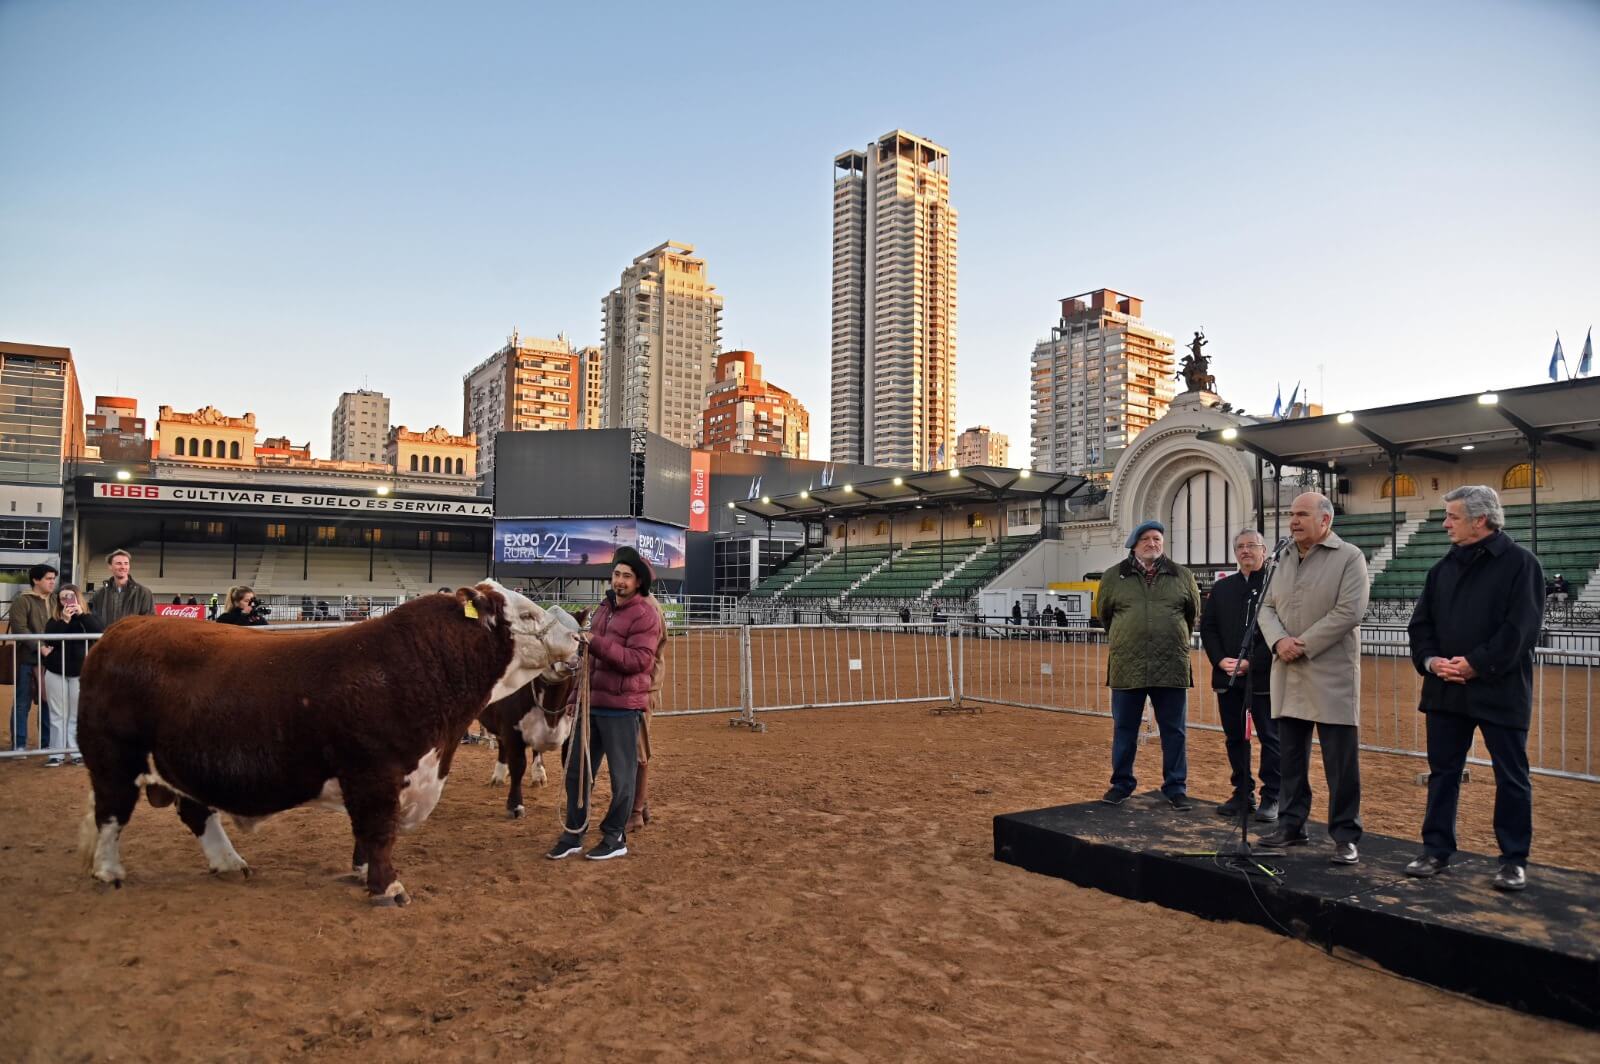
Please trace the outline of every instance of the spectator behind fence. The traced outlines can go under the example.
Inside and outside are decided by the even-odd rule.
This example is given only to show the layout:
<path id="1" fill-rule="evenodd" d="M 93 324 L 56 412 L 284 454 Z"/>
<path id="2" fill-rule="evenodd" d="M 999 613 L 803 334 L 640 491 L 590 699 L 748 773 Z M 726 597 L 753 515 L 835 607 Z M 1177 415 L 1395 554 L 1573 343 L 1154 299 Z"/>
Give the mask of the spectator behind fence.
<path id="1" fill-rule="evenodd" d="M 79 703 L 79 677 L 84 659 L 91 645 L 89 640 L 71 640 L 57 643 L 44 661 L 43 687 L 53 734 L 60 745 L 76 751 L 77 714 Z M 48 635 L 77 635 L 96 634 L 102 631 L 103 625 L 94 615 L 84 609 L 80 589 L 70 583 L 60 588 L 45 630 Z M 47 758 L 46 767 L 57 767 L 64 763 L 64 756 L 57 754 Z M 82 755 L 75 752 L 71 756 L 72 765 L 82 765 Z"/>
<path id="2" fill-rule="evenodd" d="M 1444 870 L 1456 851 L 1456 817 L 1461 777 L 1476 729 L 1482 733 L 1495 780 L 1493 825 L 1500 852 L 1500 868 L 1491 885 L 1506 892 L 1524 889 L 1532 832 L 1532 797 L 1527 744 L 1532 712 L 1534 654 L 1542 622 L 1542 571 L 1537 558 L 1503 531 L 1504 515 L 1497 493 L 1485 485 L 1462 486 L 1445 494 L 1445 530 L 1454 546 L 1429 572 L 1409 625 L 1412 661 L 1424 678 L 1418 710 L 1425 714 L 1429 774 L 1426 812 L 1421 831 L 1424 852 L 1404 869 L 1409 876 L 1428 878 Z"/>
<path id="3" fill-rule="evenodd" d="M 269 622 L 256 611 L 256 595 L 249 586 L 240 585 L 230 588 L 228 595 L 228 609 L 215 619 L 220 623 L 239 626 L 264 626 Z"/>
<path id="4" fill-rule="evenodd" d="M 86 606 L 106 628 L 128 616 L 155 614 L 152 592 L 131 577 L 131 553 L 120 549 L 112 552 L 106 558 L 110 577 L 95 593 Z"/>
<path id="5" fill-rule="evenodd" d="M 13 600 L 10 613 L 10 631 L 19 634 L 44 634 L 53 609 L 53 599 L 58 573 L 55 567 L 42 563 L 34 566 L 29 570 L 30 587 Z M 43 655 L 46 659 L 53 649 L 48 645 L 27 642 L 14 644 L 17 664 L 15 676 L 12 734 L 13 750 L 26 749 L 32 704 L 36 699 L 38 680 L 35 670 Z M 50 748 L 52 735 L 47 713 L 40 711 L 40 748 Z"/>

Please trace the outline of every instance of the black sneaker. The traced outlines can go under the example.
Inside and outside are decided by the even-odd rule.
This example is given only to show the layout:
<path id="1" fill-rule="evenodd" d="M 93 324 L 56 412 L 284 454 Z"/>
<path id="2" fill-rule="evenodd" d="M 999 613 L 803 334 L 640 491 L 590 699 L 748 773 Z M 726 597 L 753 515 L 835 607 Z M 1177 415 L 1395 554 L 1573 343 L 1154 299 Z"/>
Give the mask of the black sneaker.
<path id="1" fill-rule="evenodd" d="M 566 835 L 559 838 L 551 849 L 547 852 L 546 857 L 551 860 L 560 860 L 581 852 L 581 839 Z"/>
<path id="2" fill-rule="evenodd" d="M 1253 819 L 1260 823 L 1275 823 L 1279 816 L 1279 804 L 1277 800 L 1269 800 L 1264 802 L 1256 812 Z"/>
<path id="3" fill-rule="evenodd" d="M 1284 827 L 1281 827 L 1269 834 L 1262 836 L 1258 839 L 1258 844 L 1272 848 L 1281 848 L 1291 846 L 1304 845 L 1309 842 L 1309 836 L 1302 830 L 1292 830 Z"/>
<path id="4" fill-rule="evenodd" d="M 615 840 L 602 839 L 602 841 L 585 855 L 587 859 L 599 861 L 626 856 L 627 850 L 625 842 L 621 837 Z"/>
<path id="5" fill-rule="evenodd" d="M 1222 817 L 1236 820 L 1245 810 L 1254 811 L 1254 804 L 1253 797 L 1248 795 L 1237 795 L 1217 807 L 1216 814 Z"/>
<path id="6" fill-rule="evenodd" d="M 1185 792 L 1180 794 L 1166 796 L 1173 809 L 1180 811 L 1191 811 L 1194 807 L 1194 803 Z"/>
<path id="7" fill-rule="evenodd" d="M 1131 793 L 1116 787 L 1112 787 L 1105 792 L 1101 799 L 1104 804 L 1116 806 L 1121 804 L 1127 800 Z"/>

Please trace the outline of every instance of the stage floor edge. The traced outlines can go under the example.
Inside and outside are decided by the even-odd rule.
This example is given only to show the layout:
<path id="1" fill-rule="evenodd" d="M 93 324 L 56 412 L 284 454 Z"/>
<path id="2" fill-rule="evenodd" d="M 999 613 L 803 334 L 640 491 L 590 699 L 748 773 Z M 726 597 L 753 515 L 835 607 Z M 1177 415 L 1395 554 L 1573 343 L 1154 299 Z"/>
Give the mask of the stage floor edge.
<path id="1" fill-rule="evenodd" d="M 1531 863 L 1525 892 L 1504 894 L 1489 885 L 1498 863 L 1481 854 L 1458 853 L 1446 873 L 1426 881 L 1404 876 L 1403 867 L 1420 852 L 1420 843 L 1367 833 L 1361 841 L 1361 863 L 1350 868 L 1329 863 L 1332 845 L 1322 825 L 1307 825 L 1313 842 L 1260 861 L 1280 874 L 1245 876 L 1212 855 L 1238 844 L 1238 826 L 1216 816 L 1214 805 L 1198 802 L 1191 812 L 1177 812 L 1154 793 L 1115 806 L 1090 802 L 995 816 L 994 853 L 998 861 L 1133 900 L 1149 902 L 1215 920 L 1237 920 L 1300 936 L 1319 946 L 1356 952 L 1401 975 L 1533 1014 L 1600 1030 L 1600 876 Z"/>

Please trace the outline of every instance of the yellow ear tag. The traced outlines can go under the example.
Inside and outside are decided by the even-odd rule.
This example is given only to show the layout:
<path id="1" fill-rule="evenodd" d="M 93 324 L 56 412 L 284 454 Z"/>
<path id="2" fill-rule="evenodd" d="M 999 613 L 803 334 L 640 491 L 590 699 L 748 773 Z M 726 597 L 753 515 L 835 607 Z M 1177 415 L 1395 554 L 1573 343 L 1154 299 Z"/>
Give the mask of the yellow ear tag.
<path id="1" fill-rule="evenodd" d="M 464 614 L 467 618 L 474 619 L 479 619 L 479 612 L 471 601 L 464 603 Z"/>

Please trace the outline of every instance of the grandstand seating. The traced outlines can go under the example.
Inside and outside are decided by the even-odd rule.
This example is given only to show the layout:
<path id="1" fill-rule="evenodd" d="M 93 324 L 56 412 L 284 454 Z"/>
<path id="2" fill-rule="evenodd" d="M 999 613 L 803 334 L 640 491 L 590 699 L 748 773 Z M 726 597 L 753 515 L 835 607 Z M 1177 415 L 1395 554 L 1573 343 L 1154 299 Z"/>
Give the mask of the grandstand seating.
<path id="1" fill-rule="evenodd" d="M 886 545 L 853 546 L 848 550 L 838 549 L 813 571 L 807 574 L 784 593 L 784 598 L 838 598 L 853 584 L 889 557 L 892 549 Z"/>
<path id="2" fill-rule="evenodd" d="M 1037 537 L 1033 535 L 1008 536 L 999 544 L 992 543 L 945 583 L 932 593 L 931 597 L 940 600 L 966 600 L 975 594 L 986 584 L 1022 556 Z"/>
<path id="3" fill-rule="evenodd" d="M 986 542 L 980 539 L 945 540 L 942 547 L 938 540 L 926 541 L 898 552 L 889 566 L 868 578 L 862 585 L 850 593 L 851 598 L 918 599 L 955 566 L 969 557 Z"/>
<path id="4" fill-rule="evenodd" d="M 1539 532 L 1538 557 L 1548 577 L 1560 572 L 1570 584 L 1576 598 L 1600 562 L 1600 501 L 1540 504 L 1538 520 Z M 1428 571 L 1451 547 L 1443 526 L 1444 510 L 1433 510 L 1423 525 L 1373 582 L 1372 599 L 1413 599 L 1420 595 Z M 1531 509 L 1528 505 L 1506 506 L 1506 530 L 1523 546 L 1531 546 Z"/>
<path id="5" fill-rule="evenodd" d="M 212 593 L 223 594 L 232 584 L 250 584 L 260 596 L 338 596 L 349 595 L 411 597 L 444 586 L 456 587 L 473 584 L 487 576 L 487 563 L 483 555 L 454 552 L 434 552 L 430 579 L 427 551 L 377 550 L 369 560 L 368 548 L 311 547 L 308 573 L 302 546 L 239 545 L 237 575 L 234 575 L 232 545 L 167 542 L 164 549 L 153 541 L 134 547 L 135 578 L 150 588 L 159 602 L 176 595 L 206 598 Z"/>
<path id="6" fill-rule="evenodd" d="M 254 584 L 264 551 L 260 546 L 239 545 L 237 575 L 234 575 L 234 550 L 231 544 L 167 542 L 164 547 L 155 541 L 139 543 L 131 549 L 134 559 L 134 578 L 151 590 L 157 602 L 167 601 L 174 595 L 199 597 L 203 602 L 211 593 L 224 594 L 234 584 Z M 93 577 L 97 583 L 103 578 L 103 572 L 94 572 Z"/>
<path id="7" fill-rule="evenodd" d="M 805 572 L 806 568 L 827 556 L 825 551 L 796 550 L 748 593 L 749 597 L 758 598 L 768 598 L 777 594 L 789 583 Z"/>
<path id="8" fill-rule="evenodd" d="M 1390 514 L 1386 512 L 1355 514 L 1341 514 L 1335 517 L 1333 531 L 1343 540 L 1359 547 L 1369 564 L 1377 551 L 1390 542 L 1392 531 Z M 1399 523 L 1404 524 L 1409 518 L 1404 510 L 1399 512 Z"/>

